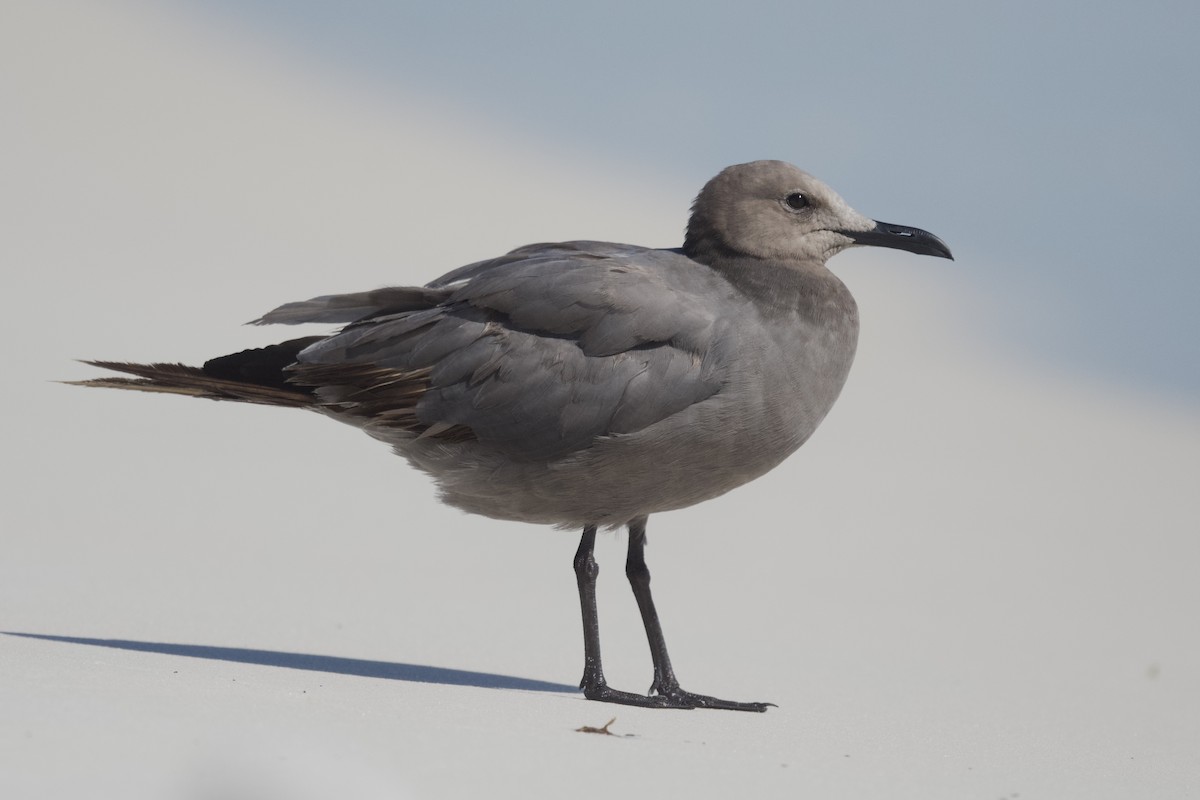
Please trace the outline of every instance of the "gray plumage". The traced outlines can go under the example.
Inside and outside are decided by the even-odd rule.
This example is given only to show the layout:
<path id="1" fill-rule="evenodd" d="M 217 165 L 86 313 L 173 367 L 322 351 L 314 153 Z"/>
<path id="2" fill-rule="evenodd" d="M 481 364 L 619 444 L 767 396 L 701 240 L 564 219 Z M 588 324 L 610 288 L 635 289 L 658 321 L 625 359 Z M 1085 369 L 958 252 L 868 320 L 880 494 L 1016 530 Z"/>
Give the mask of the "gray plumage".
<path id="1" fill-rule="evenodd" d="M 769 471 L 807 441 L 837 399 L 854 358 L 859 314 L 848 289 L 824 266 L 827 259 L 854 244 L 876 244 L 950 258 L 946 245 L 923 230 L 874 222 L 854 211 L 822 182 L 783 162 L 764 161 L 730 167 L 708 183 L 697 197 L 682 249 L 659 249 L 591 241 L 530 245 L 453 271 L 423 287 L 402 287 L 288 303 L 255 320 L 256 324 L 345 323 L 342 331 L 215 359 L 200 369 L 171 365 L 98 364 L 137 375 L 87 383 L 309 408 L 364 429 L 434 478 L 446 503 L 488 517 L 567 526 L 618 526 L 718 496 Z"/>

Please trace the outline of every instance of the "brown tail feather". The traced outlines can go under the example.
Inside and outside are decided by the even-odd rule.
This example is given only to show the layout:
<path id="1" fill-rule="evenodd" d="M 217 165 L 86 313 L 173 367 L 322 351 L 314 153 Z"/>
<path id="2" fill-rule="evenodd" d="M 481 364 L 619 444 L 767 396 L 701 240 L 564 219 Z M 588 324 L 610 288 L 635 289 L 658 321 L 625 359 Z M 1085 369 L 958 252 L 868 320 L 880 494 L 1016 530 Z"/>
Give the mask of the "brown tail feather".
<path id="1" fill-rule="evenodd" d="M 74 385 L 176 394 L 220 400 L 228 400 L 286 407 L 308 407 L 314 405 L 316 399 L 305 389 L 298 386 L 294 389 L 263 385 L 216 377 L 199 368 L 178 364 L 165 363 L 145 364 L 89 360 L 82 362 L 93 366 L 138 376 L 134 378 L 116 377 L 67 382 Z"/>

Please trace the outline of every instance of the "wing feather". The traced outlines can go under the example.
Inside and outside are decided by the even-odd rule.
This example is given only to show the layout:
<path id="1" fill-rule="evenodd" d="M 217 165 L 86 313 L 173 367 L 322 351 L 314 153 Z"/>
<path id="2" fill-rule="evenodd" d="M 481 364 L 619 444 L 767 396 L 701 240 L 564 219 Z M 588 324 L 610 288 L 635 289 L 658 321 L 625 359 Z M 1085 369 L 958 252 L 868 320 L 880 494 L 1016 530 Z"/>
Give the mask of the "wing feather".
<path id="1" fill-rule="evenodd" d="M 364 319 L 300 352 L 293 381 L 315 387 L 319 397 L 342 401 L 338 413 L 360 417 L 361 425 L 390 426 L 412 435 L 471 437 L 516 459 L 554 459 L 591 446 L 599 437 L 633 433 L 718 393 L 727 369 L 718 329 L 724 325 L 707 298 L 724 291 L 717 277 L 674 252 L 588 242 L 532 246 L 451 272 L 430 285 L 443 295 L 435 306 L 387 312 Z M 387 415 L 389 397 L 398 411 Z"/>

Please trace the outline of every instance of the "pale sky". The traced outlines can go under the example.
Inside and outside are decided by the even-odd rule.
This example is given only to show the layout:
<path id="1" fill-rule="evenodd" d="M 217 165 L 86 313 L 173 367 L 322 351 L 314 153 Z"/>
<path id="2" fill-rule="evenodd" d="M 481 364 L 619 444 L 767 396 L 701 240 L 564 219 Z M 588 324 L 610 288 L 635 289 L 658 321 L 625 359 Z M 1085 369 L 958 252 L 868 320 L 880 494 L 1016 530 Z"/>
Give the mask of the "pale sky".
<path id="1" fill-rule="evenodd" d="M 831 183 L 862 211 L 878 218 L 930 228 L 951 243 L 965 278 L 995 300 L 977 324 L 1025 355 L 1048 360 L 1054 369 L 1110 378 L 1200 401 L 1200 271 L 1193 253 L 1200 178 L 1200 105 L 1190 100 L 1200 78 L 1194 47 L 1200 36 L 1200 6 L 1189 2 L 1117 3 L 1029 2 L 983 5 L 946 2 L 746 3 L 404 3 L 358 0 L 336 3 L 208 0 L 184 4 L 211 21 L 353 76 L 386 104 L 416 93 L 548 149 L 634 167 L 697 185 L 725 164 L 761 158 L 790 160 Z"/>

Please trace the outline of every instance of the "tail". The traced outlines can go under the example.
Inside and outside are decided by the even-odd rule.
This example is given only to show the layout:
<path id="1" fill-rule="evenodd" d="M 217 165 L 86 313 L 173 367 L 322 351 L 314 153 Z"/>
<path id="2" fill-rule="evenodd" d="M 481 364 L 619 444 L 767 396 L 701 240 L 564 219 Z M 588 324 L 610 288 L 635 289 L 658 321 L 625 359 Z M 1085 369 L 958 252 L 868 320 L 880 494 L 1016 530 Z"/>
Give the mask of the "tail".
<path id="1" fill-rule="evenodd" d="M 299 352 L 322 337 L 306 337 L 263 348 L 248 350 L 210 360 L 201 367 L 164 363 L 144 364 L 104 361 L 84 361 L 91 365 L 136 377 L 112 377 L 68 382 L 74 385 L 174 394 L 275 406 L 304 408 L 316 405 L 316 397 L 309 388 L 290 383 L 287 368 L 294 363 Z"/>

